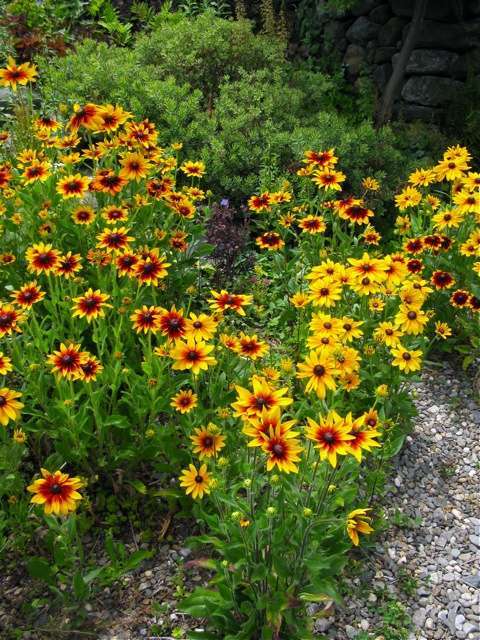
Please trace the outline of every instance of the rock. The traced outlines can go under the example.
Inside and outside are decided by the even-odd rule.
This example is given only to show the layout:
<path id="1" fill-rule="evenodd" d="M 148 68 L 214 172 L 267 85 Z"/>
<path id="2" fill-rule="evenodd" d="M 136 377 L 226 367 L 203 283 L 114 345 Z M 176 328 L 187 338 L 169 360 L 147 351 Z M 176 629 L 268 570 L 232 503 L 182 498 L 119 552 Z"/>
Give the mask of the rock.
<path id="1" fill-rule="evenodd" d="M 373 0 L 358 0 L 351 8 L 351 13 L 356 17 L 363 16 L 371 12 L 377 3 Z"/>
<path id="2" fill-rule="evenodd" d="M 463 2 L 460 0 L 429 0 L 425 12 L 425 19 L 433 20 L 450 23 L 460 21 L 463 17 Z M 395 15 L 410 18 L 413 16 L 415 0 L 391 0 L 390 5 Z"/>
<path id="3" fill-rule="evenodd" d="M 427 49 L 415 49 L 409 60 L 406 70 L 406 75 L 419 75 L 444 76 L 451 77 L 456 74 L 459 68 L 460 54 L 449 51 Z M 400 54 L 395 54 L 392 59 L 392 64 L 394 68 Z M 439 407 L 433 406 L 427 410 L 432 413 L 438 413 Z"/>
<path id="4" fill-rule="evenodd" d="M 420 28 L 416 44 L 416 48 L 435 48 L 459 52 L 471 50 L 480 45 L 480 18 L 458 23 L 447 24 L 430 20 L 424 20 Z M 405 30 L 402 39 L 406 36 Z"/>
<path id="5" fill-rule="evenodd" d="M 452 99 L 454 95 L 463 89 L 463 83 L 447 78 L 440 78 L 432 76 L 423 76 L 421 77 L 412 77 L 408 79 L 401 92 L 402 98 L 408 102 L 416 103 L 425 106 L 443 106 L 448 104 Z"/>
<path id="6" fill-rule="evenodd" d="M 356 20 L 348 30 L 346 34 L 346 37 L 348 41 L 359 46 L 366 46 L 368 42 L 376 39 L 379 33 L 381 26 L 364 16 L 361 16 Z"/>
<path id="7" fill-rule="evenodd" d="M 383 94 L 389 81 L 393 71 L 392 65 L 388 63 L 384 63 L 376 68 L 372 73 L 373 79 L 381 94 Z"/>
<path id="8" fill-rule="evenodd" d="M 383 25 L 378 34 L 378 41 L 379 45 L 388 47 L 397 45 L 397 42 L 403 39 L 403 31 L 408 21 L 398 17 L 392 17 Z"/>
<path id="9" fill-rule="evenodd" d="M 378 65 L 387 63 L 391 63 L 392 58 L 397 51 L 396 47 L 377 47 L 374 56 L 374 63 Z"/>
<path id="10" fill-rule="evenodd" d="M 350 640 L 354 638 L 358 635 L 358 631 L 352 626 L 348 624 L 345 627 L 345 632 L 347 636 Z"/>
<path id="11" fill-rule="evenodd" d="M 369 18 L 380 25 L 384 25 L 388 21 L 392 14 L 389 4 L 382 4 L 372 10 L 369 14 Z"/>
<path id="12" fill-rule="evenodd" d="M 413 613 L 412 618 L 413 621 L 416 626 L 420 628 L 423 628 L 426 618 L 426 609 L 424 608 L 419 608 Z"/>
<path id="13" fill-rule="evenodd" d="M 355 77 L 359 75 L 364 68 L 366 63 L 366 54 L 364 48 L 355 44 L 350 44 L 347 49 L 347 50 L 343 59 L 343 63 L 347 66 L 347 72 L 349 76 Z"/>

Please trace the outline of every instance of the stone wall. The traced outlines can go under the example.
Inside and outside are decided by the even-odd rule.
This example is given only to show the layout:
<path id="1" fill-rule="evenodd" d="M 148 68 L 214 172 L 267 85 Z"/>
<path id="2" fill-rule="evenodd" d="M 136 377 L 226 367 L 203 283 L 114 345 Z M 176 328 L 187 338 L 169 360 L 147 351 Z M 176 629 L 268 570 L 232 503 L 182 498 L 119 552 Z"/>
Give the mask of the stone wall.
<path id="1" fill-rule="evenodd" d="M 407 67 L 403 85 L 394 107 L 394 114 L 400 114 L 407 121 L 417 120 L 442 122 L 446 109 L 454 96 L 463 89 L 466 80 L 480 83 L 480 0 L 429 0 L 415 48 Z M 325 2 L 319 2 L 317 22 L 321 32 L 325 55 L 332 55 L 344 63 L 347 81 L 355 83 L 363 72 L 371 73 L 379 96 L 381 96 L 391 75 L 411 23 L 415 0 L 358 0 L 354 7 L 343 15 L 325 8 Z"/>

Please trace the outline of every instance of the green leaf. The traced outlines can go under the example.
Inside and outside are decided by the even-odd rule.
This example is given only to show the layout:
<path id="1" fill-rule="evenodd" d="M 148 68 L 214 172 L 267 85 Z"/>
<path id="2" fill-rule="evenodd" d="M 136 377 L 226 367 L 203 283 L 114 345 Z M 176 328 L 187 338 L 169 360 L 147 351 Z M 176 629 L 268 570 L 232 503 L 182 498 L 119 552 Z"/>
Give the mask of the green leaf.
<path id="1" fill-rule="evenodd" d="M 27 564 L 27 568 L 31 576 L 38 579 L 42 580 L 50 586 L 54 586 L 56 581 L 50 566 L 47 561 L 43 558 L 35 557 L 30 560 Z"/>
<path id="2" fill-rule="evenodd" d="M 131 485 L 132 486 L 140 493 L 144 495 L 146 495 L 147 491 L 147 489 L 143 482 L 137 479 L 134 479 L 126 481 L 126 483 Z"/>
<path id="3" fill-rule="evenodd" d="M 254 582 L 261 580 L 263 580 L 267 577 L 269 572 L 269 568 L 265 565 L 258 565 L 254 570 L 251 576 L 251 581 Z"/>
<path id="4" fill-rule="evenodd" d="M 149 551 L 140 551 L 136 551 L 129 556 L 124 565 L 123 570 L 126 572 L 134 569 L 138 567 L 144 559 L 145 560 L 149 555 Z"/>
<path id="5" fill-rule="evenodd" d="M 74 596 L 79 600 L 86 600 L 88 597 L 90 591 L 88 586 L 85 582 L 80 570 L 74 574 L 73 580 Z"/>

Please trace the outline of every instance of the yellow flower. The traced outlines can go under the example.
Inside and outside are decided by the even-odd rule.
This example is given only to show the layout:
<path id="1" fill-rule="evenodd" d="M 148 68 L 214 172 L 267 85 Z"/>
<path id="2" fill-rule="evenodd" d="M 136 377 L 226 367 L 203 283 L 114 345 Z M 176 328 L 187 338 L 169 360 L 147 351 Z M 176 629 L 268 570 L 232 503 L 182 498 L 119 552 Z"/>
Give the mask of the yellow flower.
<path id="1" fill-rule="evenodd" d="M 191 494 L 193 499 L 199 498 L 202 499 L 204 494 L 209 494 L 210 490 L 209 483 L 211 472 L 207 472 L 207 465 L 203 464 L 198 470 L 193 464 L 189 464 L 189 470 L 184 470 L 182 476 L 180 476 L 180 486 L 186 487 L 186 493 L 187 495 Z"/>
<path id="2" fill-rule="evenodd" d="M 358 546 L 359 540 L 358 532 L 369 534 L 374 530 L 366 523 L 372 519 L 365 514 L 372 509 L 366 509 L 357 509 L 349 513 L 347 519 L 347 532 L 352 541 L 355 546 Z"/>
<path id="3" fill-rule="evenodd" d="M 384 384 L 381 385 L 377 387 L 375 392 L 378 397 L 386 397 L 386 396 L 388 392 L 388 385 Z"/>
<path id="4" fill-rule="evenodd" d="M 15 429 L 13 435 L 13 439 L 16 443 L 21 444 L 25 443 L 27 437 L 25 433 L 22 429 Z"/>

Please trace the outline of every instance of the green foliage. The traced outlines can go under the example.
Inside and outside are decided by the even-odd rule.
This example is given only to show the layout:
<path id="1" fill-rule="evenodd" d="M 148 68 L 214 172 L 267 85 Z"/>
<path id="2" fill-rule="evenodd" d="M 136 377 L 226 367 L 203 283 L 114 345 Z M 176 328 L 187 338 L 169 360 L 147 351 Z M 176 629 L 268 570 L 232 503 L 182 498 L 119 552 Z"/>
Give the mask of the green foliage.
<path id="1" fill-rule="evenodd" d="M 138 64 L 155 66 L 162 79 L 172 75 L 181 84 L 188 83 L 192 90 L 199 89 L 202 94 L 204 107 L 211 110 L 218 95 L 220 86 L 227 78 L 231 81 L 238 80 L 242 71 L 254 71 L 258 69 L 265 69 L 272 71 L 283 64 L 283 48 L 281 44 L 270 38 L 254 35 L 250 24 L 244 20 L 236 22 L 218 18 L 210 9 L 192 20 L 184 19 L 176 24 L 166 24 L 142 37 L 137 42 L 135 48 Z"/>

